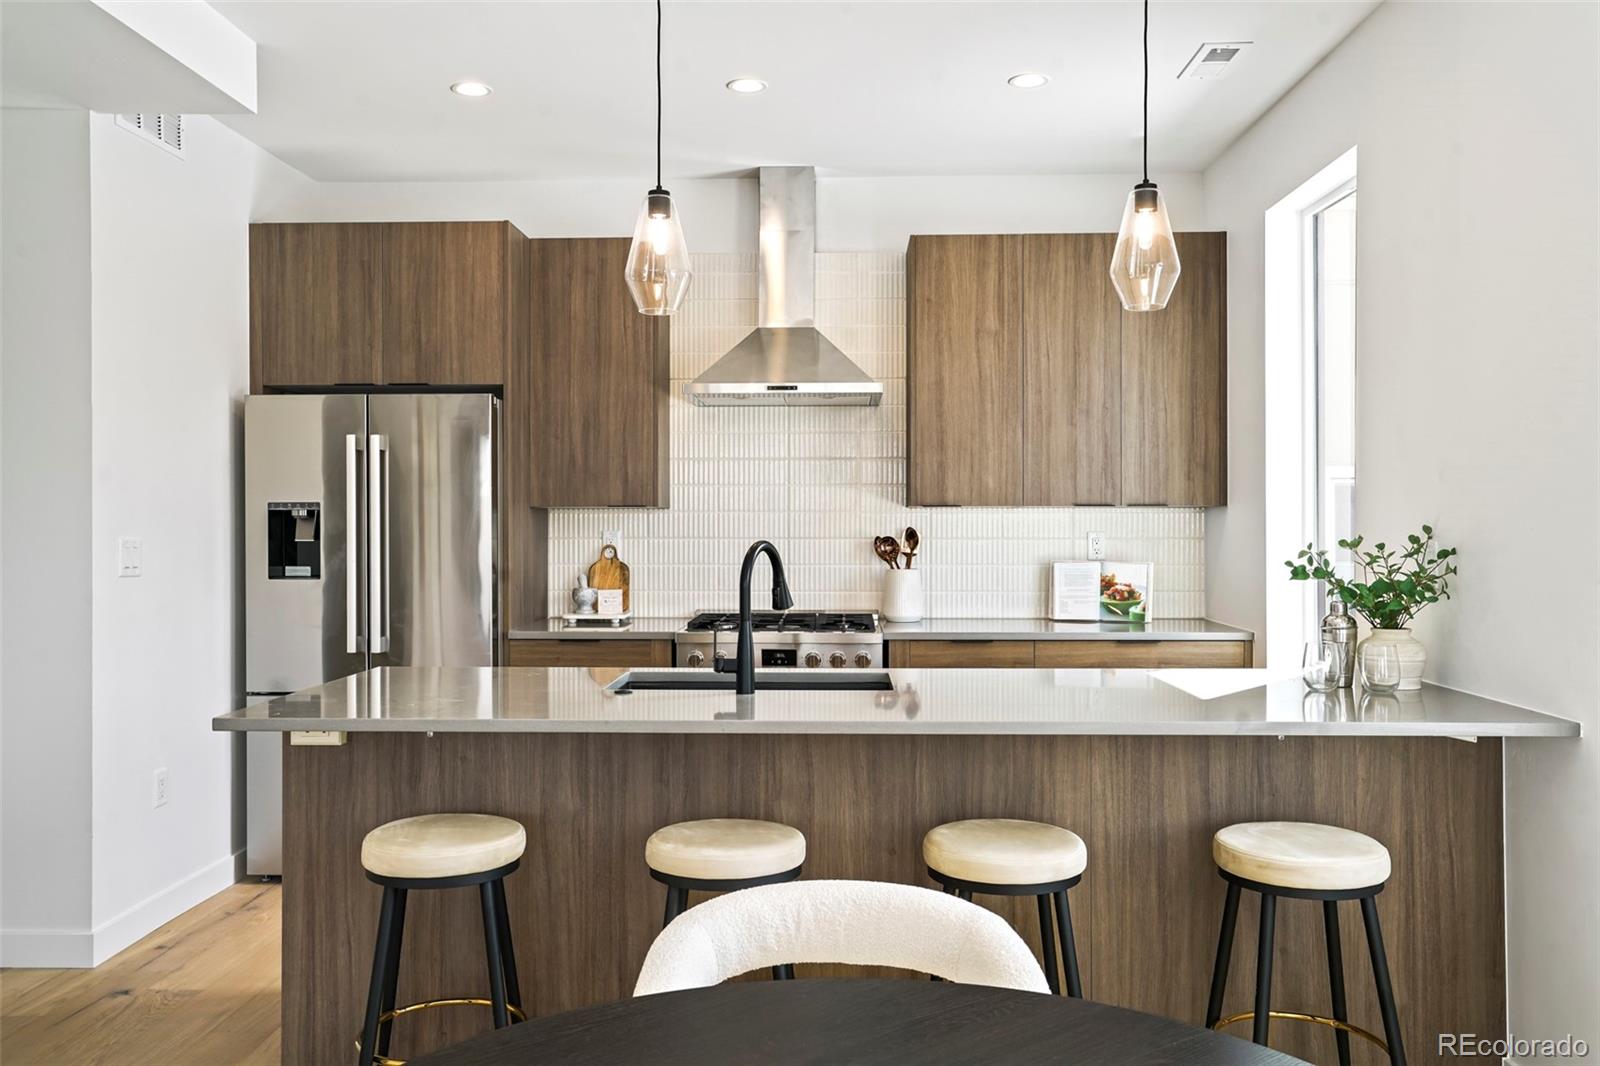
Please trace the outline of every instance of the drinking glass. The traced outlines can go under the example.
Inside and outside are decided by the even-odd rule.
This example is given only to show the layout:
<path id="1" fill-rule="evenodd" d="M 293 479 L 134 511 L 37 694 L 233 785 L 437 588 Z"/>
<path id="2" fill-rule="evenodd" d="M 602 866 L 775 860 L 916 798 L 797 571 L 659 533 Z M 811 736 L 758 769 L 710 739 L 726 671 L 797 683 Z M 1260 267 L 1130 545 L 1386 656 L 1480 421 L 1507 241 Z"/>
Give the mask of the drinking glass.
<path id="1" fill-rule="evenodd" d="M 1387 694 L 1395 691 L 1401 680 L 1401 666 L 1397 647 L 1389 644 L 1372 644 L 1363 648 L 1358 654 L 1358 664 L 1363 686 L 1369 692 Z"/>
<path id="2" fill-rule="evenodd" d="M 1302 678 L 1307 688 L 1314 692 L 1327 692 L 1339 687 L 1344 664 L 1344 650 L 1340 645 L 1316 641 L 1305 643 L 1302 659 Z"/>

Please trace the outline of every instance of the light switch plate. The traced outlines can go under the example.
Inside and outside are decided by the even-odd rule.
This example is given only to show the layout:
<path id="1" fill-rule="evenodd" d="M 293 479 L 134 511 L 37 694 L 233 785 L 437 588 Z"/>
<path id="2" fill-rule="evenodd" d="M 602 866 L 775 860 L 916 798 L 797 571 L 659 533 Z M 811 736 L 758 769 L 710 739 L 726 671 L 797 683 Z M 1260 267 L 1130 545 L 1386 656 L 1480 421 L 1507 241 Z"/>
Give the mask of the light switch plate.
<path id="1" fill-rule="evenodd" d="M 117 543 L 118 577 L 139 577 L 142 573 L 142 539 L 133 537 L 119 537 Z"/>
<path id="2" fill-rule="evenodd" d="M 1104 534 L 1099 532 L 1091 532 L 1087 534 L 1088 548 L 1088 559 L 1093 560 L 1101 560 L 1105 558 L 1105 541 Z"/>

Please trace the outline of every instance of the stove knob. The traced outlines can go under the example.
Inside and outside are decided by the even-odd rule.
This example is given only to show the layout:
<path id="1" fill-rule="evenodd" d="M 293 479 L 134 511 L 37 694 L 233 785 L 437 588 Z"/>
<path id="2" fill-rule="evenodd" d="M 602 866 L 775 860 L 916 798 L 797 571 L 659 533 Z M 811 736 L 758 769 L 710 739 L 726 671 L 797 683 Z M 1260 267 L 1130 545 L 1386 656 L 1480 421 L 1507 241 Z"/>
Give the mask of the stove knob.
<path id="1" fill-rule="evenodd" d="M 835 652 L 830 655 L 829 660 L 830 666 L 834 668 L 843 668 L 846 664 L 846 658 L 841 652 Z"/>
<path id="2" fill-rule="evenodd" d="M 686 658 L 686 666 L 691 667 L 701 667 L 704 662 L 704 656 L 702 651 L 698 650 L 694 650 L 689 652 Z"/>
<path id="3" fill-rule="evenodd" d="M 803 661 L 805 666 L 809 668 L 816 668 L 820 666 L 822 661 L 820 654 L 814 651 L 805 653 Z"/>
<path id="4" fill-rule="evenodd" d="M 858 652 L 854 658 L 854 663 L 857 668 L 867 668 L 871 666 L 873 662 L 871 655 L 866 652 Z"/>

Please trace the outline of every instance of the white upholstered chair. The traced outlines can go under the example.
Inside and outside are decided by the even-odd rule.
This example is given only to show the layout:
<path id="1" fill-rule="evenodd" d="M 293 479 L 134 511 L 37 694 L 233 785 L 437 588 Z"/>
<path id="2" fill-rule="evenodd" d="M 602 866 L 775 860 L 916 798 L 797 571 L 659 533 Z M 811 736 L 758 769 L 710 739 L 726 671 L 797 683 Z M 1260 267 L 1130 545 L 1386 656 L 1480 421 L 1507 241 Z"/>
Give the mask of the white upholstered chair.
<path id="1" fill-rule="evenodd" d="M 749 888 L 707 901 L 680 915 L 658 935 L 643 964 L 634 995 L 645 995 L 713 985 L 743 973 L 786 963 L 829 963 L 888 966 L 930 973 L 951 981 L 1045 993 L 1050 989 L 1028 946 L 1003 919 L 975 904 L 929 889 L 886 882 L 799 881 Z"/>

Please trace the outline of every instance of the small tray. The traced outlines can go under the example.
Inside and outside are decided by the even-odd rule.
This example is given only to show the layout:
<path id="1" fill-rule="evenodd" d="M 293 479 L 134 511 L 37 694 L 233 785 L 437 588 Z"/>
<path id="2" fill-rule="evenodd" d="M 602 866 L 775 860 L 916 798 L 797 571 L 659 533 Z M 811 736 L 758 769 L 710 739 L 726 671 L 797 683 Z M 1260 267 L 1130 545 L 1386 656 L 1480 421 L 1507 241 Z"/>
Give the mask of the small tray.
<path id="1" fill-rule="evenodd" d="M 602 627 L 619 628 L 632 622 L 633 612 L 629 610 L 617 615 L 602 615 L 595 613 L 581 614 L 569 612 L 561 616 L 567 628 L 597 628 Z"/>

